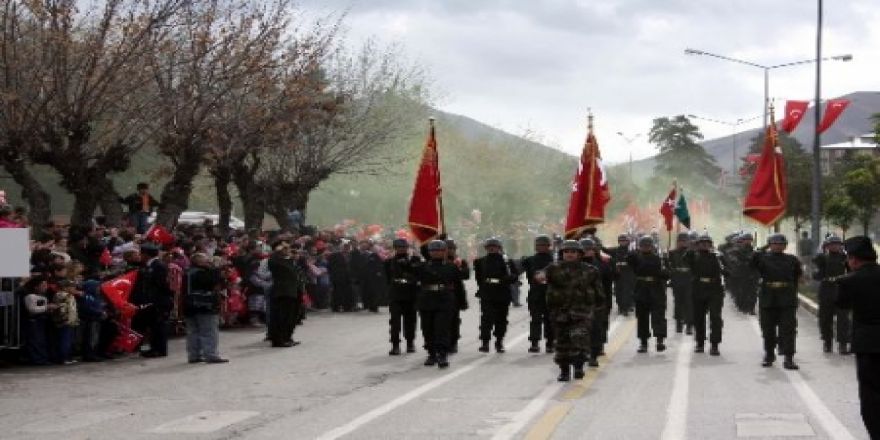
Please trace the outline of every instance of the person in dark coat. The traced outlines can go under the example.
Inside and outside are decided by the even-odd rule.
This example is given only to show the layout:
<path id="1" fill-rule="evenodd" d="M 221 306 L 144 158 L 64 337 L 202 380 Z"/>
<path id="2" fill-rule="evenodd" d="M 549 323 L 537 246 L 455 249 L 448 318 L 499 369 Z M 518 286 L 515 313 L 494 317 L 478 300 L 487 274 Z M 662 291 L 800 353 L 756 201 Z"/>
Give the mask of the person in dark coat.
<path id="1" fill-rule="evenodd" d="M 845 243 L 848 265 L 853 271 L 837 280 L 838 290 L 837 306 L 846 310 L 853 310 L 853 334 L 851 351 L 855 354 L 862 417 L 871 439 L 880 439 L 880 297 L 876 288 L 880 283 L 880 267 L 877 263 L 877 254 L 869 237 L 860 236 L 848 239 Z"/>
<path id="2" fill-rule="evenodd" d="M 441 369 L 449 366 L 448 351 L 451 344 L 450 337 L 451 318 L 455 303 L 456 284 L 461 280 L 460 270 L 453 264 L 448 262 L 446 258 L 447 246 L 444 240 L 434 240 L 429 242 L 427 248 L 430 258 L 428 262 L 419 266 L 419 278 L 420 286 L 417 301 L 417 306 L 419 310 L 423 337 L 428 357 L 423 365 L 427 366 L 437 365 Z"/>
<path id="3" fill-rule="evenodd" d="M 414 343 L 417 321 L 416 299 L 418 292 L 418 266 L 422 263 L 418 257 L 410 255 L 409 250 L 410 246 L 406 239 L 395 239 L 392 245 L 395 255 L 384 262 L 390 300 L 389 308 L 390 316 L 389 324 L 390 328 L 390 340 L 392 348 L 388 355 L 396 356 L 401 354 L 400 346 L 402 333 L 405 340 L 407 353 L 416 352 Z"/>
<path id="4" fill-rule="evenodd" d="M 454 240 L 450 239 L 446 239 L 447 247 L 447 260 L 458 268 L 461 276 L 460 280 L 456 283 L 456 291 L 455 306 L 452 311 L 450 335 L 450 344 L 449 353 L 453 354 L 458 352 L 458 342 L 461 336 L 461 312 L 469 308 L 469 304 L 467 298 L 467 293 L 464 282 L 470 278 L 470 268 L 467 261 L 458 257 L 457 252 L 457 246 Z"/>
<path id="5" fill-rule="evenodd" d="M 653 335 L 656 339 L 656 348 L 658 352 L 665 351 L 666 347 L 664 341 L 667 335 L 667 323 L 665 314 L 667 305 L 666 284 L 668 273 L 663 266 L 661 258 L 657 253 L 653 238 L 645 236 L 638 239 L 639 250 L 628 255 L 625 261 L 635 274 L 635 286 L 634 295 L 636 307 L 637 327 L 638 338 L 640 339 L 639 353 L 645 353 L 648 349 L 648 339 Z"/>
<path id="6" fill-rule="evenodd" d="M 634 290 L 635 282 L 633 269 L 626 260 L 630 253 L 630 239 L 628 235 L 621 233 L 618 237 L 618 247 L 611 249 L 610 255 L 615 266 L 615 270 L 614 293 L 618 307 L 618 313 L 624 316 L 628 316 L 633 309 L 634 305 Z"/>
<path id="7" fill-rule="evenodd" d="M 534 239 L 535 255 L 523 258 L 522 265 L 529 287 L 527 298 L 528 309 L 530 314 L 530 331 L 529 338 L 531 345 L 528 350 L 531 354 L 540 352 L 540 340 L 545 339 L 545 351 L 552 354 L 555 350 L 555 343 L 553 325 L 546 302 L 547 283 L 543 276 L 544 271 L 555 261 L 551 251 L 552 243 L 550 237 L 545 235 L 540 235 Z"/>
<path id="8" fill-rule="evenodd" d="M 373 250 L 373 242 L 366 240 L 361 243 L 361 246 L 358 259 L 363 258 L 362 265 L 359 276 L 361 289 L 361 295 L 364 308 L 374 313 L 378 313 L 378 308 L 381 302 L 385 300 L 387 296 L 387 283 L 384 270 L 384 262 L 379 254 Z"/>
<path id="9" fill-rule="evenodd" d="M 836 319 L 836 338 L 839 345 L 839 354 L 844 355 L 849 354 L 850 331 L 851 323 L 848 311 L 839 308 L 835 305 L 838 293 L 838 287 L 834 281 L 847 273 L 848 269 L 846 261 L 847 257 L 842 248 L 843 243 L 840 238 L 832 235 L 826 239 L 823 245 L 823 253 L 816 255 L 813 259 L 813 266 L 815 270 L 813 274 L 814 280 L 819 282 L 819 303 L 818 320 L 821 336 L 823 340 L 823 349 L 825 353 L 831 353 L 835 337 L 834 324 Z"/>
<path id="10" fill-rule="evenodd" d="M 229 361 L 219 356 L 219 316 L 221 299 L 220 288 L 222 281 L 220 271 L 211 265 L 207 255 L 198 252 L 191 259 L 192 265 L 187 271 L 183 285 L 184 313 L 187 333 L 186 344 L 188 363 L 225 363 Z"/>
<path id="11" fill-rule="evenodd" d="M 353 287 L 353 280 L 354 276 L 352 272 L 351 262 L 352 258 L 352 247 L 350 243 L 345 242 L 339 251 L 331 253 L 328 257 L 327 262 L 329 274 L 333 290 L 331 304 L 334 312 L 349 312 L 354 310 L 355 306 L 355 299 Z"/>
<path id="12" fill-rule="evenodd" d="M 600 275 L 601 301 L 597 300 L 594 306 L 591 334 L 591 352 L 589 362 L 589 367 L 599 367 L 598 357 L 604 354 L 604 345 L 608 340 L 608 333 L 610 321 L 610 311 L 612 304 L 612 299 L 614 270 L 610 262 L 603 260 L 600 251 L 600 244 L 593 238 L 586 238 L 579 241 L 584 253 L 582 261 L 598 269 Z"/>
<path id="13" fill-rule="evenodd" d="M 797 321 L 796 315 L 799 304 L 797 292 L 803 274 L 802 265 L 796 256 L 784 253 L 789 241 L 783 234 L 773 234 L 768 239 L 769 252 L 756 252 L 751 265 L 759 272 L 761 279 L 761 289 L 759 294 L 760 322 L 764 344 L 765 355 L 762 366 L 771 367 L 776 359 L 775 353 L 778 344 L 779 351 L 784 357 L 783 368 L 793 370 L 800 368 L 793 360 L 795 352 Z"/>
<path id="14" fill-rule="evenodd" d="M 139 234 L 143 234 L 147 231 L 149 218 L 153 210 L 161 205 L 149 192 L 149 184 L 142 182 L 137 184 L 135 193 L 131 194 L 124 198 L 120 198 L 119 202 L 123 204 L 127 207 L 127 212 L 130 218 L 131 225 L 134 226 Z"/>
<path id="15" fill-rule="evenodd" d="M 292 339 L 294 328 L 300 316 L 300 297 L 305 281 L 305 275 L 293 255 L 289 244 L 281 243 L 275 247 L 275 251 L 268 261 L 268 267 L 272 275 L 273 283 L 270 310 L 271 315 L 269 323 L 269 336 L 273 347 L 290 347 L 300 344 Z"/>
<path id="16" fill-rule="evenodd" d="M 145 357 L 167 357 L 167 344 L 169 328 L 168 322 L 173 306 L 173 294 L 168 281 L 168 268 L 159 257 L 159 248 L 150 242 L 141 246 L 140 252 L 142 257 L 146 262 L 139 270 L 131 296 L 131 302 L 139 308 L 133 320 L 132 328 L 142 333 L 148 332 L 150 349 L 140 353 Z"/>
<path id="17" fill-rule="evenodd" d="M 697 249 L 686 253 L 683 260 L 692 275 L 692 299 L 693 321 L 695 329 L 695 353 L 703 353 L 707 337 L 706 322 L 708 313 L 710 331 L 709 338 L 710 346 L 709 354 L 713 356 L 720 356 L 719 346 L 721 342 L 723 324 L 722 313 L 724 294 L 722 282 L 722 267 L 718 255 L 712 250 L 713 242 L 711 236 L 703 235 L 697 240 Z"/>
<path id="18" fill-rule="evenodd" d="M 484 257 L 477 258 L 473 264 L 478 290 L 477 295 L 480 299 L 480 333 L 481 345 L 478 351 L 489 352 L 489 343 L 493 335 L 496 339 L 495 348 L 498 353 L 505 352 L 503 341 L 507 331 L 509 308 L 512 301 L 510 286 L 516 279 L 516 272 L 511 267 L 511 262 L 504 257 L 500 240 L 492 238 L 485 241 L 484 246 L 487 253 Z"/>
<path id="19" fill-rule="evenodd" d="M 692 297 L 693 279 L 690 267 L 685 263 L 684 258 L 690 247 L 689 233 L 678 233 L 676 241 L 676 248 L 668 251 L 666 258 L 666 264 L 669 271 L 674 300 L 674 316 L 676 334 L 684 331 L 690 336 L 693 332 L 694 314 Z"/>

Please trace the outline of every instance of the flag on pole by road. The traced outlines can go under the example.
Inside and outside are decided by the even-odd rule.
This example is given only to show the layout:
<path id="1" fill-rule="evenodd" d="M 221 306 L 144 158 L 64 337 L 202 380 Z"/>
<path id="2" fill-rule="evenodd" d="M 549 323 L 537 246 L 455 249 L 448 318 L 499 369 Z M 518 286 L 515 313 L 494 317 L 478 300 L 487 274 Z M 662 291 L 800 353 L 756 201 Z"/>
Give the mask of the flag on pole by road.
<path id="1" fill-rule="evenodd" d="M 772 108 L 771 106 L 770 121 L 766 131 L 763 149 L 757 165 L 757 169 L 752 180 L 744 203 L 743 214 L 766 226 L 772 225 L 781 219 L 786 211 L 787 201 L 787 187 L 783 154 L 778 142 L 778 136 Z"/>
<path id="2" fill-rule="evenodd" d="M 664 200 L 659 211 L 663 217 L 667 231 L 671 231 L 673 228 L 673 222 L 675 214 L 677 197 L 676 199 L 677 190 L 676 185 L 674 185 L 670 192 Z"/>
<path id="3" fill-rule="evenodd" d="M 409 209 L 408 222 L 414 236 L 421 243 L 434 239 L 444 231 L 443 220 L 442 191 L 440 177 L 439 161 L 433 117 L 430 121 L 429 133 L 423 152 L 416 178 Z"/>
<path id="4" fill-rule="evenodd" d="M 602 164 L 598 144 L 593 131 L 593 117 L 591 113 L 588 117 L 588 134 L 572 184 L 570 198 L 565 227 L 565 238 L 577 238 L 586 228 L 604 222 L 605 216 L 605 207 L 611 199 L 610 191 L 606 174 Z"/>
<path id="5" fill-rule="evenodd" d="M 818 133 L 823 133 L 834 124 L 834 123 L 847 107 L 849 105 L 850 101 L 846 99 L 829 99 L 826 105 L 825 111 L 818 129 Z"/>
<path id="6" fill-rule="evenodd" d="M 808 101 L 790 100 L 786 102 L 785 109 L 785 116 L 781 124 L 780 129 L 788 133 L 792 133 L 800 123 L 806 113 L 809 103 Z"/>
<path id="7" fill-rule="evenodd" d="M 688 229 L 691 229 L 691 219 L 686 199 L 685 199 L 683 191 L 679 191 L 678 200 L 675 207 L 674 212 L 675 215 L 679 221 L 679 223 Z"/>

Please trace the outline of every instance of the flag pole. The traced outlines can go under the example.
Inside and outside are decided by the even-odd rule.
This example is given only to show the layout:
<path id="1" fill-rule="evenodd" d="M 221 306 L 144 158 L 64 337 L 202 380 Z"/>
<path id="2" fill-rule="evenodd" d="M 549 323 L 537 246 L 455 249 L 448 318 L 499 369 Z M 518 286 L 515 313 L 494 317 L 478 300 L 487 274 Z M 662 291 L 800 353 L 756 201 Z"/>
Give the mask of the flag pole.
<path id="1" fill-rule="evenodd" d="M 673 191 L 674 195 L 673 198 L 677 201 L 678 194 L 677 179 L 673 179 Z M 671 249 L 671 242 L 672 232 L 670 228 L 667 232 L 667 250 Z M 678 220 L 674 212 L 674 207 L 673 209 L 673 217 L 676 224 L 676 228 L 678 228 Z"/>
<path id="2" fill-rule="evenodd" d="M 437 171 L 438 169 L 437 177 L 438 199 L 438 206 L 440 221 L 440 230 L 437 234 L 446 234 L 445 216 L 443 202 L 443 194 L 439 171 L 439 148 L 436 142 L 435 127 L 435 117 L 429 117 L 430 133 L 431 139 L 435 139 L 435 152 L 437 163 Z"/>

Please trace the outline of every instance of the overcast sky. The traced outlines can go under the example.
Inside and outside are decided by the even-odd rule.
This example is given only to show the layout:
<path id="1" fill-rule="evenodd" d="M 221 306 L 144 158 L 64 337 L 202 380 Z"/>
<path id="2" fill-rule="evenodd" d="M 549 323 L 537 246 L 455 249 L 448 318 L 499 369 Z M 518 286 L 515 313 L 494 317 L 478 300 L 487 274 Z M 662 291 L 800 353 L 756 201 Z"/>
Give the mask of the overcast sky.
<path id="1" fill-rule="evenodd" d="M 641 137 L 631 143 L 634 158 L 648 157 L 656 152 L 645 139 L 654 117 L 688 113 L 729 122 L 762 114 L 763 70 L 703 56 L 685 56 L 684 49 L 690 47 L 768 65 L 815 58 L 816 1 L 798 0 L 300 0 L 308 11 L 324 13 L 350 10 L 345 22 L 352 44 L 373 36 L 385 42 L 402 44 L 408 56 L 427 67 L 440 94 L 439 107 L 446 111 L 462 114 L 513 133 L 536 132 L 544 143 L 578 155 L 585 139 L 587 107 L 594 109 L 599 146 L 607 162 L 627 161 L 630 149 L 618 132 Z M 854 61 L 823 63 L 823 97 L 832 97 L 859 90 L 880 90 L 880 9 L 877 0 L 834 0 L 825 2 L 824 55 L 853 54 Z M 813 99 L 816 67 L 812 64 L 770 71 L 770 95 L 779 102 L 788 99 Z M 708 139 L 732 133 L 730 126 L 695 120 Z M 742 127 L 760 127 L 761 117 Z"/>

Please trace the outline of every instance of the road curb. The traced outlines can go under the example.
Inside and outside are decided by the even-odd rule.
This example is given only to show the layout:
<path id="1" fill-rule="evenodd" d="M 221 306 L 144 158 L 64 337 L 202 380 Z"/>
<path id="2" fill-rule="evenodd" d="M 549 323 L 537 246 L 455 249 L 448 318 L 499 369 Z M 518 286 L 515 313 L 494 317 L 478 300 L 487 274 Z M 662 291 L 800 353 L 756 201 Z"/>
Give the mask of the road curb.
<path id="1" fill-rule="evenodd" d="M 798 293 L 798 299 L 801 307 L 802 307 L 814 315 L 818 315 L 818 311 L 819 307 L 817 303 L 808 297 L 802 294 Z"/>

